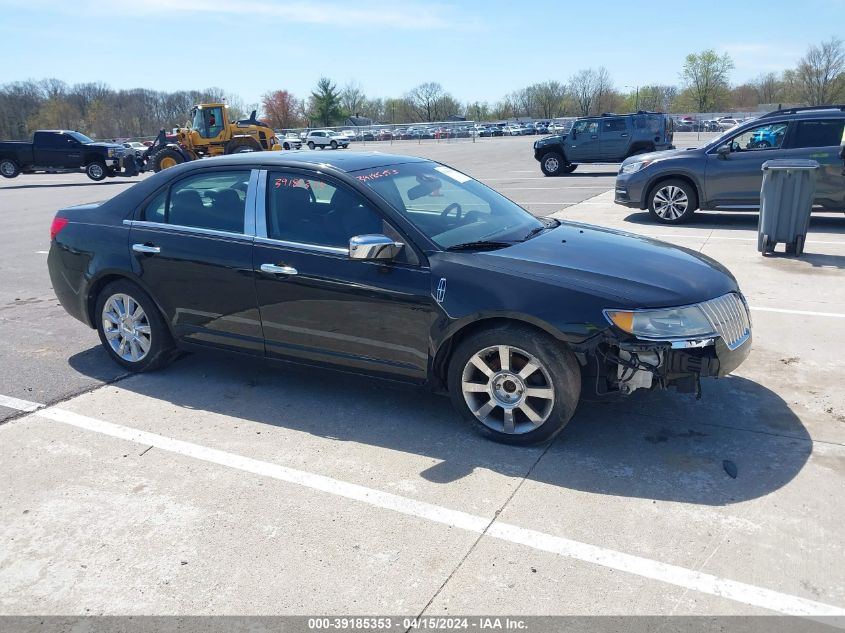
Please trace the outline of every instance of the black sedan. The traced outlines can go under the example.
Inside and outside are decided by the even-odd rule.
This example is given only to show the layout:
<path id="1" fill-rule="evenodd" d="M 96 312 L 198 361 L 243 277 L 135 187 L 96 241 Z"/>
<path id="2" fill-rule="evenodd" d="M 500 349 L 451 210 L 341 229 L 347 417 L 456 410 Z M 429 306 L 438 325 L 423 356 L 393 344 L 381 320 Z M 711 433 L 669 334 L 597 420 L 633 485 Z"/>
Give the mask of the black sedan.
<path id="1" fill-rule="evenodd" d="M 602 228 L 537 218 L 483 184 L 445 165 L 418 158 L 372 153 L 335 155 L 306 151 L 236 155 L 186 163 L 152 176 L 106 202 L 62 209 L 53 221 L 48 262 L 54 290 L 67 312 L 98 331 L 104 348 L 119 365 L 136 372 L 163 367 L 178 350 L 222 349 L 262 358 L 341 369 L 422 384 L 450 395 L 455 407 L 481 431 L 495 440 L 523 444 L 546 440 L 559 432 L 574 414 L 582 388 L 601 394 L 671 386 L 697 391 L 700 377 L 722 376 L 736 368 L 749 353 L 751 334 L 747 307 L 732 275 L 717 263 L 693 251 Z"/>

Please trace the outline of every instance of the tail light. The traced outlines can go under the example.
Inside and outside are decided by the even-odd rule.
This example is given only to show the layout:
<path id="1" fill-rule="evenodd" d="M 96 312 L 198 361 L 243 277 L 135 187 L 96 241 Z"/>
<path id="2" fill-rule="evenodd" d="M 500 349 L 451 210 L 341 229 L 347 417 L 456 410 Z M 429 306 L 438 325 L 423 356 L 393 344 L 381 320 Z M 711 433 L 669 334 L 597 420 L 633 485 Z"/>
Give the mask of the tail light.
<path id="1" fill-rule="evenodd" d="M 50 240 L 55 239 L 59 232 L 67 225 L 69 221 L 67 218 L 59 217 L 54 217 L 50 229 Z"/>

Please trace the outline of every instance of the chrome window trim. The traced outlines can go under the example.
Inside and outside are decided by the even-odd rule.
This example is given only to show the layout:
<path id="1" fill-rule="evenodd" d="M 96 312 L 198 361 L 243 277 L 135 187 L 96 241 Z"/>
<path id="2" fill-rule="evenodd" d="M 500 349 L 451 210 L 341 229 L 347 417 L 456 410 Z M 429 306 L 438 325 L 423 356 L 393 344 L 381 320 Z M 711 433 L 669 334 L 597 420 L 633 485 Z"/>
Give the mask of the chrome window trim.
<path id="1" fill-rule="evenodd" d="M 267 209 L 266 197 L 268 170 L 262 169 L 258 174 L 254 211 L 255 215 L 255 236 L 258 238 L 267 238 L 266 207 Z"/>
<path id="2" fill-rule="evenodd" d="M 154 222 L 139 220 L 124 219 L 123 224 L 131 227 L 150 228 L 166 230 L 177 232 L 217 237 L 234 238 L 238 238 L 249 242 L 253 242 L 254 236 L 242 233 L 238 233 L 180 225 Z"/>
<path id="3" fill-rule="evenodd" d="M 244 214 L 244 235 L 253 236 L 256 234 L 256 201 L 259 173 L 259 169 L 251 169 L 245 201 Z"/>
<path id="4" fill-rule="evenodd" d="M 349 252 L 348 248 L 334 247 L 286 241 L 273 239 L 261 236 L 255 236 L 255 243 L 272 246 L 278 246 L 321 253 L 326 254 L 348 256 Z"/>

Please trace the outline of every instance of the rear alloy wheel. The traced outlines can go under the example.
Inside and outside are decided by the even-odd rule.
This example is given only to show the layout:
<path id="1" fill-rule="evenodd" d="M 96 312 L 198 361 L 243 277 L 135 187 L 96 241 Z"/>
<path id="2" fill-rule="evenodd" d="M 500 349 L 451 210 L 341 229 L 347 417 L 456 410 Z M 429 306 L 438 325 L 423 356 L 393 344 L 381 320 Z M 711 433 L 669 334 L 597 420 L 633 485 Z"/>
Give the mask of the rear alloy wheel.
<path id="1" fill-rule="evenodd" d="M 689 221 L 698 205 L 696 195 L 688 183 L 680 180 L 667 180 L 657 185 L 651 192 L 649 203 L 649 212 L 660 222 L 668 224 L 679 224 Z"/>
<path id="2" fill-rule="evenodd" d="M 86 165 L 85 171 L 87 176 L 94 181 L 102 181 L 107 177 L 108 173 L 106 166 L 102 161 L 92 161 Z"/>
<path id="3" fill-rule="evenodd" d="M 452 358 L 449 370 L 449 391 L 453 404 L 473 425 L 476 430 L 493 440 L 511 444 L 531 444 L 549 439 L 561 431 L 574 413 L 580 393 L 580 369 L 573 355 L 557 341 L 537 331 L 516 324 L 480 332 L 459 346 Z"/>
<path id="4" fill-rule="evenodd" d="M 12 178 L 16 177 L 19 173 L 19 168 L 17 164 L 14 160 L 10 159 L 4 159 L 0 161 L 0 175 L 6 178 Z"/>
<path id="5" fill-rule="evenodd" d="M 155 305 L 146 293 L 134 284 L 127 281 L 118 281 L 107 285 L 99 295 L 96 306 L 97 329 L 102 344 L 114 361 L 130 371 L 137 372 L 149 371 L 161 367 L 172 359 L 175 348 L 166 326 Z"/>
<path id="6" fill-rule="evenodd" d="M 566 162 L 561 154 L 557 152 L 548 152 L 542 156 L 540 163 L 542 172 L 547 176 L 552 177 L 560 175 L 564 170 L 566 166 Z"/>

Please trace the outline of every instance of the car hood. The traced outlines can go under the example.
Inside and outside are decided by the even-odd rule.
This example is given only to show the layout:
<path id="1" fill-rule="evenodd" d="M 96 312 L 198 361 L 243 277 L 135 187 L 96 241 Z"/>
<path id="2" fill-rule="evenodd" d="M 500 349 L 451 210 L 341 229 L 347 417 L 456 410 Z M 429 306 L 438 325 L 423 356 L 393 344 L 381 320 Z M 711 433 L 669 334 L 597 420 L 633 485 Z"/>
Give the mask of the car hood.
<path id="1" fill-rule="evenodd" d="M 639 154 L 634 155 L 627 158 L 622 162 L 622 165 L 636 162 L 661 160 L 682 155 L 689 155 L 689 152 L 700 151 L 701 148 L 684 148 L 682 149 L 675 149 L 658 151 Z"/>
<path id="2" fill-rule="evenodd" d="M 548 282 L 557 286 L 575 289 L 604 297 L 613 302 L 609 307 L 628 308 L 653 308 L 693 304 L 738 290 L 736 281 L 729 271 L 715 260 L 691 250 L 633 234 L 579 223 L 565 223 L 530 240 L 503 249 L 479 253 L 486 261 L 484 267 Z"/>

